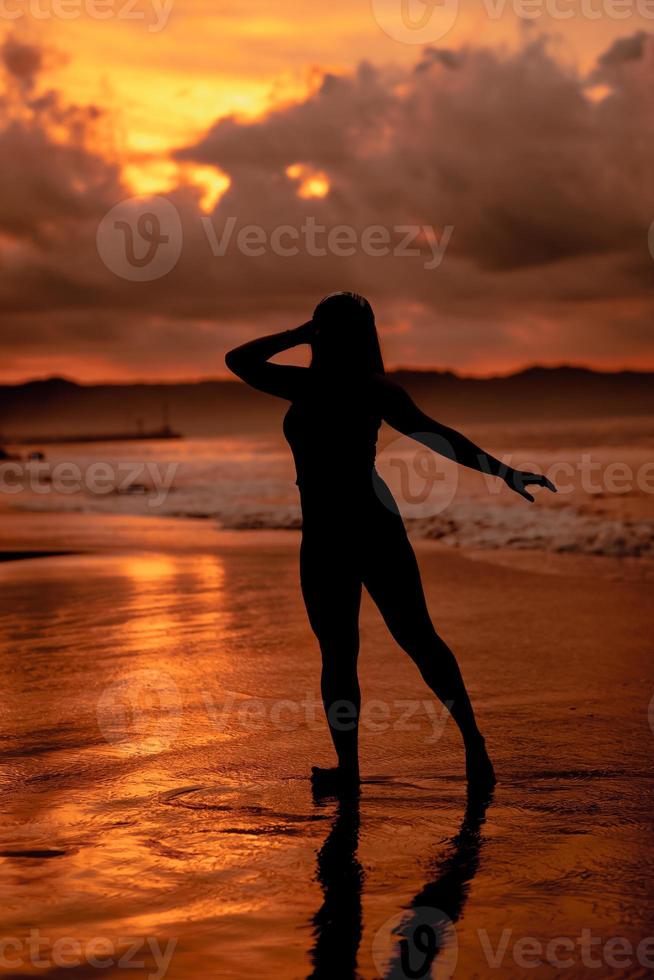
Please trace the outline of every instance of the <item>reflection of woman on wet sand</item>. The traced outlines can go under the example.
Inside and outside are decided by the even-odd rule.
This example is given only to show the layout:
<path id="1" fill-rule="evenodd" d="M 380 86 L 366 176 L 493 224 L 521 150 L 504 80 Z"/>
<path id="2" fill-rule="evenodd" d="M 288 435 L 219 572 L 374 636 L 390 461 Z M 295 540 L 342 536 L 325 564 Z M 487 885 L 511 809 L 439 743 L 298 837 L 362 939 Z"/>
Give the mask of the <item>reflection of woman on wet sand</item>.
<path id="1" fill-rule="evenodd" d="M 530 483 L 555 489 L 545 477 L 508 468 L 459 433 L 422 414 L 402 387 L 386 378 L 372 310 L 366 299 L 348 292 L 329 295 L 316 308 L 312 320 L 303 326 L 246 343 L 227 354 L 227 367 L 253 387 L 291 401 L 283 429 L 294 455 L 302 507 L 301 584 L 310 622 L 319 642 L 322 655 L 321 691 L 338 763 L 336 770 L 313 768 L 314 783 L 327 790 L 359 784 L 358 727 L 360 696 L 357 672 L 359 641 L 358 619 L 362 585 L 368 590 L 395 639 L 415 662 L 427 684 L 448 709 L 463 735 L 469 788 L 482 794 L 492 788 L 496 778 L 455 657 L 433 627 L 426 604 L 417 562 L 393 497 L 374 469 L 377 435 L 382 421 L 466 466 L 502 478 L 512 490 L 533 501 L 526 488 Z M 305 368 L 269 363 L 273 356 L 304 342 L 312 347 L 311 367 Z"/>
<path id="2" fill-rule="evenodd" d="M 470 883 L 477 871 L 482 843 L 481 829 L 485 821 L 487 802 L 470 800 L 468 804 L 459 832 L 451 841 L 451 846 L 445 857 L 434 862 L 431 877 L 414 897 L 400 924 L 394 931 L 402 937 L 397 945 L 397 951 L 385 973 L 387 980 L 410 976 L 426 978 L 432 976 L 431 967 L 435 959 L 440 956 L 439 965 L 450 951 L 456 956 L 456 948 L 448 950 L 453 937 L 453 925 L 461 916 L 466 900 Z"/>
<path id="3" fill-rule="evenodd" d="M 310 955 L 315 968 L 309 976 L 314 979 L 343 980 L 357 976 L 357 956 L 363 928 L 361 899 L 364 876 L 363 869 L 357 857 L 360 818 L 357 796 L 339 800 L 337 812 L 330 831 L 317 856 L 317 878 L 323 891 L 323 903 L 313 919 L 315 942 Z"/>
<path id="4" fill-rule="evenodd" d="M 381 940 L 378 952 L 390 959 L 385 970 L 385 978 L 430 977 L 433 960 L 447 955 L 453 927 L 463 912 L 469 886 L 478 868 L 487 801 L 469 801 L 458 834 L 451 840 L 445 855 L 433 861 L 430 876 L 421 890 L 414 896 L 405 911 L 390 924 L 394 927 Z M 358 797 L 340 799 L 331 830 L 318 854 L 317 877 L 323 891 L 323 902 L 313 921 L 315 941 L 310 954 L 314 969 L 309 978 L 351 980 L 357 976 L 357 955 L 362 933 L 362 896 L 364 873 L 357 857 L 360 818 Z"/>

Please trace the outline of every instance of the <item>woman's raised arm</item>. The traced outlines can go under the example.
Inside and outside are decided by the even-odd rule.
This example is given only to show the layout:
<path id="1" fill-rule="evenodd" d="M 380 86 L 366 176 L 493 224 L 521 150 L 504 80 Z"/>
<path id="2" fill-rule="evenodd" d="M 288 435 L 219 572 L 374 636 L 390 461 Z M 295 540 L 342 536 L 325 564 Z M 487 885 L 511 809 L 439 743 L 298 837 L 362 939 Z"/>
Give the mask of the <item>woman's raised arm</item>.
<path id="1" fill-rule="evenodd" d="M 313 322 L 309 321 L 299 327 L 253 340 L 233 349 L 226 354 L 225 361 L 227 368 L 252 387 L 270 394 L 290 400 L 296 397 L 306 379 L 307 368 L 269 363 L 269 359 L 277 354 L 303 343 L 310 343 L 313 331 Z"/>
<path id="2" fill-rule="evenodd" d="M 436 452 L 464 466 L 504 479 L 508 486 L 532 503 L 535 497 L 524 488 L 529 485 L 540 485 L 556 493 L 556 488 L 546 476 L 514 469 L 486 452 L 458 431 L 440 423 L 423 413 L 401 386 L 384 377 L 380 382 L 382 417 L 394 428 Z"/>

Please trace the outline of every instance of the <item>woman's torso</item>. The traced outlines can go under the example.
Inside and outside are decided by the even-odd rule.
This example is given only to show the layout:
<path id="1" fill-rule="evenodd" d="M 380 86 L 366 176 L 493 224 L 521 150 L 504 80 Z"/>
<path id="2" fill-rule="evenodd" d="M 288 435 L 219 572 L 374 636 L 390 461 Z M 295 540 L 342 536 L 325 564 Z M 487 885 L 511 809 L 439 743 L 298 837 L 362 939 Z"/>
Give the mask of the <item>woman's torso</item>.
<path id="1" fill-rule="evenodd" d="M 330 522 L 330 517 L 361 514 L 379 501 L 374 482 L 377 478 L 374 470 L 378 432 L 382 421 L 373 379 L 351 383 L 344 379 L 329 380 L 313 372 L 302 394 L 293 401 L 284 419 L 284 433 L 293 453 L 305 524 L 312 519 Z"/>

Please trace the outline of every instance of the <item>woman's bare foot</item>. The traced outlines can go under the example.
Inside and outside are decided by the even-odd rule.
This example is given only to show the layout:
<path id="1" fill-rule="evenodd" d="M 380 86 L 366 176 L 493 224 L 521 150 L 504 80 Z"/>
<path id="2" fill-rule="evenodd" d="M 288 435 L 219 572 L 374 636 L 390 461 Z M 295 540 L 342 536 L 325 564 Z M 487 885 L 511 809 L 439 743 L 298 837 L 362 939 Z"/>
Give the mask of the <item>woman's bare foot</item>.
<path id="1" fill-rule="evenodd" d="M 324 768 L 313 766 L 312 770 L 311 779 L 313 790 L 319 795 L 339 795 L 345 792 L 358 791 L 360 779 L 358 770 L 346 769 L 342 767 Z"/>
<path id="2" fill-rule="evenodd" d="M 483 737 L 479 736 L 473 743 L 469 743 L 466 747 L 466 775 L 468 786 L 468 792 L 477 796 L 489 794 L 493 789 L 497 781 L 493 766 L 487 751 Z"/>

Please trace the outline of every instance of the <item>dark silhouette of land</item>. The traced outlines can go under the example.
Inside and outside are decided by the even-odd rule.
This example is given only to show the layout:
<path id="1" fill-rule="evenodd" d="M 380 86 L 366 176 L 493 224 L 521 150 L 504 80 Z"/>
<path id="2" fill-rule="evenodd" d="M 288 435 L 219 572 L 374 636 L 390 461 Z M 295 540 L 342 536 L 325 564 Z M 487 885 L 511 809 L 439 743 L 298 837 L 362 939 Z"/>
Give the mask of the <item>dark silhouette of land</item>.
<path id="1" fill-rule="evenodd" d="M 81 385 L 58 377 L 21 384 L 0 386 L 0 441 L 34 434 L 71 435 L 81 432 L 81 421 L 89 434 L 120 430 L 133 431 L 139 418 L 148 429 L 160 425 L 162 403 L 168 404 L 175 427 L 188 436 L 232 435 L 278 431 L 284 411 L 283 405 L 237 381 L 218 379 L 187 383 L 152 383 Z M 535 367 L 502 377 L 476 378 L 463 377 L 451 372 L 404 370 L 389 372 L 387 376 L 404 387 L 429 415 L 464 423 L 524 419 L 586 419 L 617 416 L 644 416 L 654 413 L 654 372 L 597 372 L 585 368 L 567 367 Z"/>

